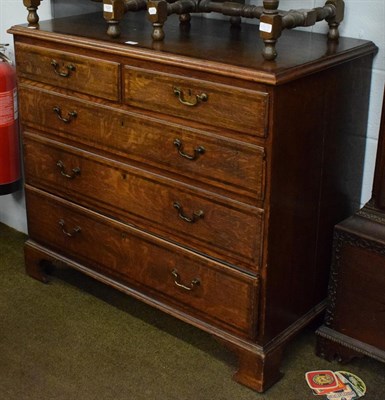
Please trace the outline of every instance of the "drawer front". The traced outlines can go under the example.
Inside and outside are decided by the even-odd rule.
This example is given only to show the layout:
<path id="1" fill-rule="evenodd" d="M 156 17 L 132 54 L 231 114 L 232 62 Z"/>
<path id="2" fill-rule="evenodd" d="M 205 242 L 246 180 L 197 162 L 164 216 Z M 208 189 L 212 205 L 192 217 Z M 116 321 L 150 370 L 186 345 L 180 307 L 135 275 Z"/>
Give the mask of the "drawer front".
<path id="1" fill-rule="evenodd" d="M 51 195 L 47 195 L 36 189 L 27 188 L 27 197 L 29 232 L 32 239 L 55 250 L 59 253 L 98 271 L 118 279 L 144 292 L 189 314 L 239 333 L 248 338 L 254 338 L 255 317 L 258 305 L 258 280 L 245 275 L 148 235 L 77 206 Z"/>
<path id="2" fill-rule="evenodd" d="M 79 55 L 31 45 L 16 43 L 16 62 L 19 79 L 21 77 L 75 91 L 115 101 L 119 101 L 120 97 L 120 67 L 118 63 Z"/>
<path id="3" fill-rule="evenodd" d="M 137 226 L 215 257 L 238 261 L 255 270 L 260 260 L 263 224 L 263 211 L 257 208 L 244 205 L 159 176 L 85 152 L 25 133 L 24 141 L 26 182 L 73 200 L 91 208 L 124 220 Z"/>
<path id="4" fill-rule="evenodd" d="M 240 131 L 252 136 L 265 137 L 267 130 L 268 102 L 268 94 L 239 88 L 192 79 L 174 75 L 125 66 L 124 71 L 124 100 L 126 104 L 209 124 L 223 128 Z"/>
<path id="5" fill-rule="evenodd" d="M 107 150 L 117 155 L 179 175 L 183 175 L 195 181 L 232 192 L 234 196 L 240 195 L 247 196 L 253 204 L 263 199 L 265 178 L 265 154 L 263 148 L 213 136 L 205 132 L 186 129 L 181 126 L 144 117 L 139 114 L 115 111 L 110 108 L 47 91 L 34 88 L 22 84 L 19 88 L 20 100 L 20 112 L 22 123 L 36 128 L 48 129 L 55 135 L 91 146 L 103 151 Z"/>

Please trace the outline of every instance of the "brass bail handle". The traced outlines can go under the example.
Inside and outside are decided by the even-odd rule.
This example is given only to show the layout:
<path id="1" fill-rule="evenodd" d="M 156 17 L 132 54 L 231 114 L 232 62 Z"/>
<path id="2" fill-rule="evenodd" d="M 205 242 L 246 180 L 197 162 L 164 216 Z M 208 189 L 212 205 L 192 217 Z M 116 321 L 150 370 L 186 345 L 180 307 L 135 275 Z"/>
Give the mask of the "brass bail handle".
<path id="1" fill-rule="evenodd" d="M 194 161 L 198 159 L 201 154 L 202 156 L 205 152 L 205 148 L 203 146 L 199 146 L 194 149 L 194 153 L 192 155 L 185 153 L 183 149 L 185 147 L 180 139 L 176 138 L 173 143 L 174 145 L 177 149 L 180 156 L 187 159 L 191 161 Z"/>
<path id="2" fill-rule="evenodd" d="M 200 102 L 204 102 L 208 101 L 208 95 L 205 93 L 197 94 L 194 96 L 190 93 L 191 91 L 189 90 L 187 95 L 187 97 L 185 93 L 181 88 L 177 87 L 173 87 L 173 92 L 174 94 L 178 99 L 180 103 L 186 106 L 192 107 L 197 106 Z M 190 98 L 191 96 L 192 100 L 187 100 L 186 97 Z"/>
<path id="3" fill-rule="evenodd" d="M 64 163 L 60 160 L 58 161 L 57 161 L 56 165 L 60 171 L 61 175 L 68 179 L 74 179 L 75 177 L 80 175 L 81 171 L 79 167 L 73 168 L 71 171 L 71 173 L 67 173 L 66 170 Z"/>
<path id="4" fill-rule="evenodd" d="M 62 111 L 60 107 L 56 106 L 52 108 L 54 109 L 53 110 L 59 120 L 61 120 L 63 123 L 68 124 L 72 121 L 77 117 L 77 113 L 76 111 L 72 111 L 68 112 L 68 116 L 67 118 L 62 116 Z"/>
<path id="5" fill-rule="evenodd" d="M 195 288 L 200 285 L 200 282 L 198 278 L 193 279 L 190 283 L 189 285 L 186 285 L 181 282 L 181 278 L 179 274 L 176 269 L 172 269 L 171 273 L 174 278 L 174 284 L 178 287 L 183 289 L 187 291 L 191 291 Z"/>
<path id="6" fill-rule="evenodd" d="M 196 211 L 194 211 L 191 218 L 185 215 L 183 209 L 182 205 L 179 202 L 175 201 L 173 202 L 173 206 L 178 212 L 178 216 L 184 221 L 192 224 L 197 222 L 198 220 L 203 218 L 204 216 L 204 211 L 200 210 Z"/>
<path id="7" fill-rule="evenodd" d="M 52 66 L 55 73 L 56 74 L 61 77 L 65 78 L 69 78 L 72 72 L 76 71 L 76 67 L 74 65 L 70 64 L 65 65 L 63 66 L 63 70 L 60 69 L 59 63 L 55 60 L 51 60 L 51 66 Z"/>
<path id="8" fill-rule="evenodd" d="M 72 232 L 67 231 L 65 225 L 66 225 L 64 219 L 60 219 L 58 222 L 59 226 L 60 226 L 63 233 L 65 235 L 72 238 L 73 237 L 81 232 L 81 228 L 79 226 L 75 226 L 72 230 Z"/>

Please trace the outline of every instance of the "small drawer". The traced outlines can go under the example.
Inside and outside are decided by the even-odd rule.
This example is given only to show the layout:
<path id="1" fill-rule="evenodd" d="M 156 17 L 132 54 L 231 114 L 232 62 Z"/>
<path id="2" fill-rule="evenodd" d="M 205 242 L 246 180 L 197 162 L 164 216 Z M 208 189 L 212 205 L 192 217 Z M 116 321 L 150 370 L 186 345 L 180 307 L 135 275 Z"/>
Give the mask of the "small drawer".
<path id="1" fill-rule="evenodd" d="M 234 332 L 252 340 L 256 334 L 256 328 L 253 322 L 256 318 L 258 307 L 258 297 L 259 285 L 258 278 L 254 278 L 242 273 L 144 233 L 70 203 L 64 200 L 32 188 L 27 188 L 27 198 L 29 233 L 32 239 L 69 258 L 101 273 L 106 274 L 143 293 L 163 303 L 171 305 L 183 312 Z"/>
<path id="2" fill-rule="evenodd" d="M 23 124 L 48 131 L 47 136 L 57 136 L 93 147 L 102 151 L 106 150 L 116 155 L 184 177 L 188 177 L 195 182 L 207 185 L 230 192 L 233 197 L 255 204 L 264 199 L 265 169 L 265 152 L 263 147 L 244 143 L 211 135 L 207 132 L 188 129 L 179 125 L 168 123 L 138 114 L 123 112 L 45 90 L 22 84 L 19 87 L 20 116 Z"/>
<path id="3" fill-rule="evenodd" d="M 120 81 L 119 64 L 114 62 L 79 55 L 20 43 L 16 43 L 16 64 L 19 78 L 25 78 L 71 90 L 115 101 L 120 101 Z"/>
<path id="4" fill-rule="evenodd" d="M 170 240 L 175 241 L 216 258 L 234 262 L 256 272 L 260 263 L 264 214 L 263 210 L 240 203 L 155 174 L 101 157 L 32 134 L 24 133 L 24 142 L 26 182 L 30 184 L 67 198 L 98 211 L 105 213 Z"/>
<path id="5" fill-rule="evenodd" d="M 265 137 L 267 131 L 268 109 L 268 93 L 243 89 L 215 83 L 137 68 L 124 66 L 124 102 L 129 105 L 159 112 L 219 127 L 242 132 L 252 136 Z"/>

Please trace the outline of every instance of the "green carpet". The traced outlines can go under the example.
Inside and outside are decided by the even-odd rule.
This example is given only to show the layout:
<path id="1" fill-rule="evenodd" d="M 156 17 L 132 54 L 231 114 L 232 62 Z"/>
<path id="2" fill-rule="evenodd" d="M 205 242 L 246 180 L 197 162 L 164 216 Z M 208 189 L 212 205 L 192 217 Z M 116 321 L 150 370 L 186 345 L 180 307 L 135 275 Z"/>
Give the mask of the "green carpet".
<path id="1" fill-rule="evenodd" d="M 107 400 L 249 400 L 253 399 L 284 400 L 303 400 L 316 398 L 307 386 L 304 379 L 305 372 L 318 369 L 348 370 L 361 377 L 367 385 L 367 400 L 385 400 L 385 365 L 369 359 L 364 358 L 343 366 L 320 359 L 314 355 L 315 337 L 313 330 L 309 329 L 298 337 L 287 349 L 282 367 L 284 378 L 264 394 L 258 394 L 234 382 L 230 377 L 236 366 L 236 359 L 214 340 L 211 336 L 69 269 L 56 270 L 50 284 L 43 284 L 25 275 L 23 263 L 23 244 L 26 236 L 0 224 L 0 400 Z"/>

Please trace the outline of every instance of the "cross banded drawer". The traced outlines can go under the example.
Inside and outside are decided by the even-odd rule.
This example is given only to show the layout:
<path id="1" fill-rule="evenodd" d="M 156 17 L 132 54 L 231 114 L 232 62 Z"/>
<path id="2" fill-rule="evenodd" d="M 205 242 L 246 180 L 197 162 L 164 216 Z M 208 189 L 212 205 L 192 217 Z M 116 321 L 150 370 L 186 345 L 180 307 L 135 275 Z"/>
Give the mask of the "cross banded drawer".
<path id="1" fill-rule="evenodd" d="M 46 139 L 25 132 L 24 147 L 26 158 L 26 182 L 30 184 L 70 199 L 86 206 L 123 220 L 173 241 L 178 242 L 214 257 L 235 261 L 255 271 L 259 267 L 262 243 L 263 221 L 263 210 L 236 202 L 160 176 L 110 160 Z"/>
<path id="2" fill-rule="evenodd" d="M 67 89 L 111 100 L 118 101 L 120 98 L 120 79 L 119 64 L 115 62 L 98 59 L 36 46 L 16 43 L 16 64 L 19 78 L 26 78 Z"/>
<path id="3" fill-rule="evenodd" d="M 64 255 L 93 269 L 118 279 L 140 290 L 144 289 L 155 298 L 202 319 L 231 330 L 248 338 L 253 338 L 256 333 L 253 321 L 258 309 L 258 280 L 163 241 L 105 217 L 33 188 L 27 187 L 27 202 L 36 212 L 28 214 L 29 232 L 31 238 L 39 243 L 47 246 L 61 254 L 65 248 Z"/>
<path id="4" fill-rule="evenodd" d="M 267 130 L 268 104 L 268 93 L 232 87 L 220 84 L 137 68 L 124 66 L 124 99 L 125 103 L 133 106 L 176 116 L 199 122 L 245 133 L 255 137 L 265 137 Z"/>
<path id="5" fill-rule="evenodd" d="M 20 116 L 23 124 L 47 131 L 47 136 L 59 136 L 64 140 L 72 140 L 103 151 L 108 151 L 119 156 L 161 169 L 170 173 L 189 178 L 200 183 L 231 192 L 233 196 L 246 197 L 246 201 L 253 204 L 264 199 L 265 169 L 265 152 L 263 147 L 248 144 L 212 135 L 204 131 L 189 129 L 185 127 L 131 112 L 125 112 L 105 106 L 92 104 L 87 101 L 36 88 L 22 83 L 19 88 L 20 96 Z"/>

